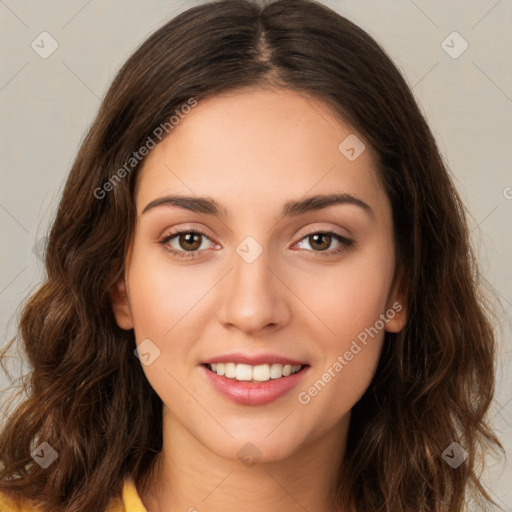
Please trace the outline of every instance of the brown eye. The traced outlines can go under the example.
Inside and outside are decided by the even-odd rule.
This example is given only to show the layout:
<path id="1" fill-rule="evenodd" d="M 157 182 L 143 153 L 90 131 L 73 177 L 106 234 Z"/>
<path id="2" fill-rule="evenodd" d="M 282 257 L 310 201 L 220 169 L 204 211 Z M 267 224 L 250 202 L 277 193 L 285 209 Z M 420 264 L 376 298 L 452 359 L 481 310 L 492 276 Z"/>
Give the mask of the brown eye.
<path id="1" fill-rule="evenodd" d="M 331 244 L 332 239 L 331 235 L 322 233 L 317 233 L 319 234 L 314 234 L 309 236 L 310 243 L 311 247 L 320 251 L 327 250 Z"/>
<path id="2" fill-rule="evenodd" d="M 200 256 L 204 249 L 212 248 L 214 244 L 206 234 L 196 231 L 178 231 L 167 236 L 159 242 L 167 250 L 177 257 L 186 258 L 192 258 L 198 256 Z M 210 247 L 208 247 L 208 242 L 212 243 Z"/>
<path id="3" fill-rule="evenodd" d="M 326 253 L 325 256 L 337 254 L 349 249 L 354 245 L 354 241 L 346 238 L 338 233 L 329 231 L 325 232 L 319 231 L 308 234 L 298 242 L 300 248 L 308 250 L 309 252 L 320 253 Z M 338 244 L 331 249 L 331 245 L 333 241 Z M 305 243 L 307 247 L 303 247 Z"/>
<path id="4" fill-rule="evenodd" d="M 198 249 L 201 245 L 201 239 L 202 235 L 194 232 L 184 233 L 179 235 L 178 239 L 178 243 L 180 247 L 187 251 L 193 251 Z"/>

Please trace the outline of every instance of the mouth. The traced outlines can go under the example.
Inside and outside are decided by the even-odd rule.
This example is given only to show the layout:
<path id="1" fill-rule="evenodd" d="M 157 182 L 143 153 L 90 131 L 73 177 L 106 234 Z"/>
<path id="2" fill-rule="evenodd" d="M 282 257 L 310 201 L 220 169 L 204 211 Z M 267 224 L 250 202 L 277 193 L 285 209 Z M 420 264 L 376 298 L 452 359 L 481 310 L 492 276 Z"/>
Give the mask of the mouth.
<path id="1" fill-rule="evenodd" d="M 207 383 L 220 395 L 237 404 L 254 406 L 267 404 L 283 397 L 299 384 L 308 372 L 310 367 L 308 364 L 296 365 L 273 363 L 258 364 L 254 366 L 250 364 L 229 362 L 219 363 L 210 362 L 201 364 Z"/>
<path id="2" fill-rule="evenodd" d="M 305 364 L 301 365 L 279 364 L 280 363 L 253 365 L 230 362 L 225 363 L 207 363 L 203 365 L 208 370 L 216 375 L 240 382 L 251 382 L 258 383 L 285 378 L 300 372 L 310 365 Z"/>

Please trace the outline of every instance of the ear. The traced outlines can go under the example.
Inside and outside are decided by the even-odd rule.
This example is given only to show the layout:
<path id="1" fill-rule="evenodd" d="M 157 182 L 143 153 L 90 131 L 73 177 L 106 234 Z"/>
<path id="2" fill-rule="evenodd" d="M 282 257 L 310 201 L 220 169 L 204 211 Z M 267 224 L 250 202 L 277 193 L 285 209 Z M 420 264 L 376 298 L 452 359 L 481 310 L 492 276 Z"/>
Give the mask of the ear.
<path id="1" fill-rule="evenodd" d="M 134 327 L 133 319 L 129 303 L 124 277 L 121 277 L 111 288 L 109 292 L 113 311 L 118 325 L 121 329 L 129 330 Z"/>
<path id="2" fill-rule="evenodd" d="M 389 332 L 400 332 L 405 327 L 408 316 L 408 310 L 406 302 L 408 290 L 404 271 L 402 268 L 398 273 L 388 299 L 388 302 L 386 312 L 386 323 L 385 330 Z"/>

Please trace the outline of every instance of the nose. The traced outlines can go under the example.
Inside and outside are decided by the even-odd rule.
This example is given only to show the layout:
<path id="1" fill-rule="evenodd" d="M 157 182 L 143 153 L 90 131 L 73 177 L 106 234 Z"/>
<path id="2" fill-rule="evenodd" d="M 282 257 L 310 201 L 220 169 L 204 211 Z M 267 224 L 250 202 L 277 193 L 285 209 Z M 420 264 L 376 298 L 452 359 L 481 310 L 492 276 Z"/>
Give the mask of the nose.
<path id="1" fill-rule="evenodd" d="M 235 252 L 233 256 L 233 268 L 226 277 L 220 287 L 219 305 L 217 315 L 221 324 L 228 329 L 238 328 L 240 330 L 253 335 L 265 329 L 279 329 L 289 321 L 290 315 L 290 306 L 287 300 L 289 291 L 280 278 L 278 272 L 272 268 L 267 252 L 263 251 L 257 259 L 249 263 Z"/>

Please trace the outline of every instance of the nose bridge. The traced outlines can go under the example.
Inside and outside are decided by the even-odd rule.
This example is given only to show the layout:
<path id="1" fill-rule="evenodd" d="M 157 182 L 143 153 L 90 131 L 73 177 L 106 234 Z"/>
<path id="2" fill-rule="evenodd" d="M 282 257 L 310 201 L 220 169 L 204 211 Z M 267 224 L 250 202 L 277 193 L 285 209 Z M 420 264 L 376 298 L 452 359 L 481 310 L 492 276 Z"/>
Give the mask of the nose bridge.
<path id="1" fill-rule="evenodd" d="M 219 320 L 225 325 L 235 325 L 242 330 L 249 331 L 257 330 L 271 324 L 276 325 L 281 324 L 286 321 L 288 312 L 283 293 L 278 281 L 269 267 L 272 267 L 270 253 L 254 237 L 248 236 L 236 247 L 232 260 L 232 269 L 224 286 L 218 312 Z"/>

